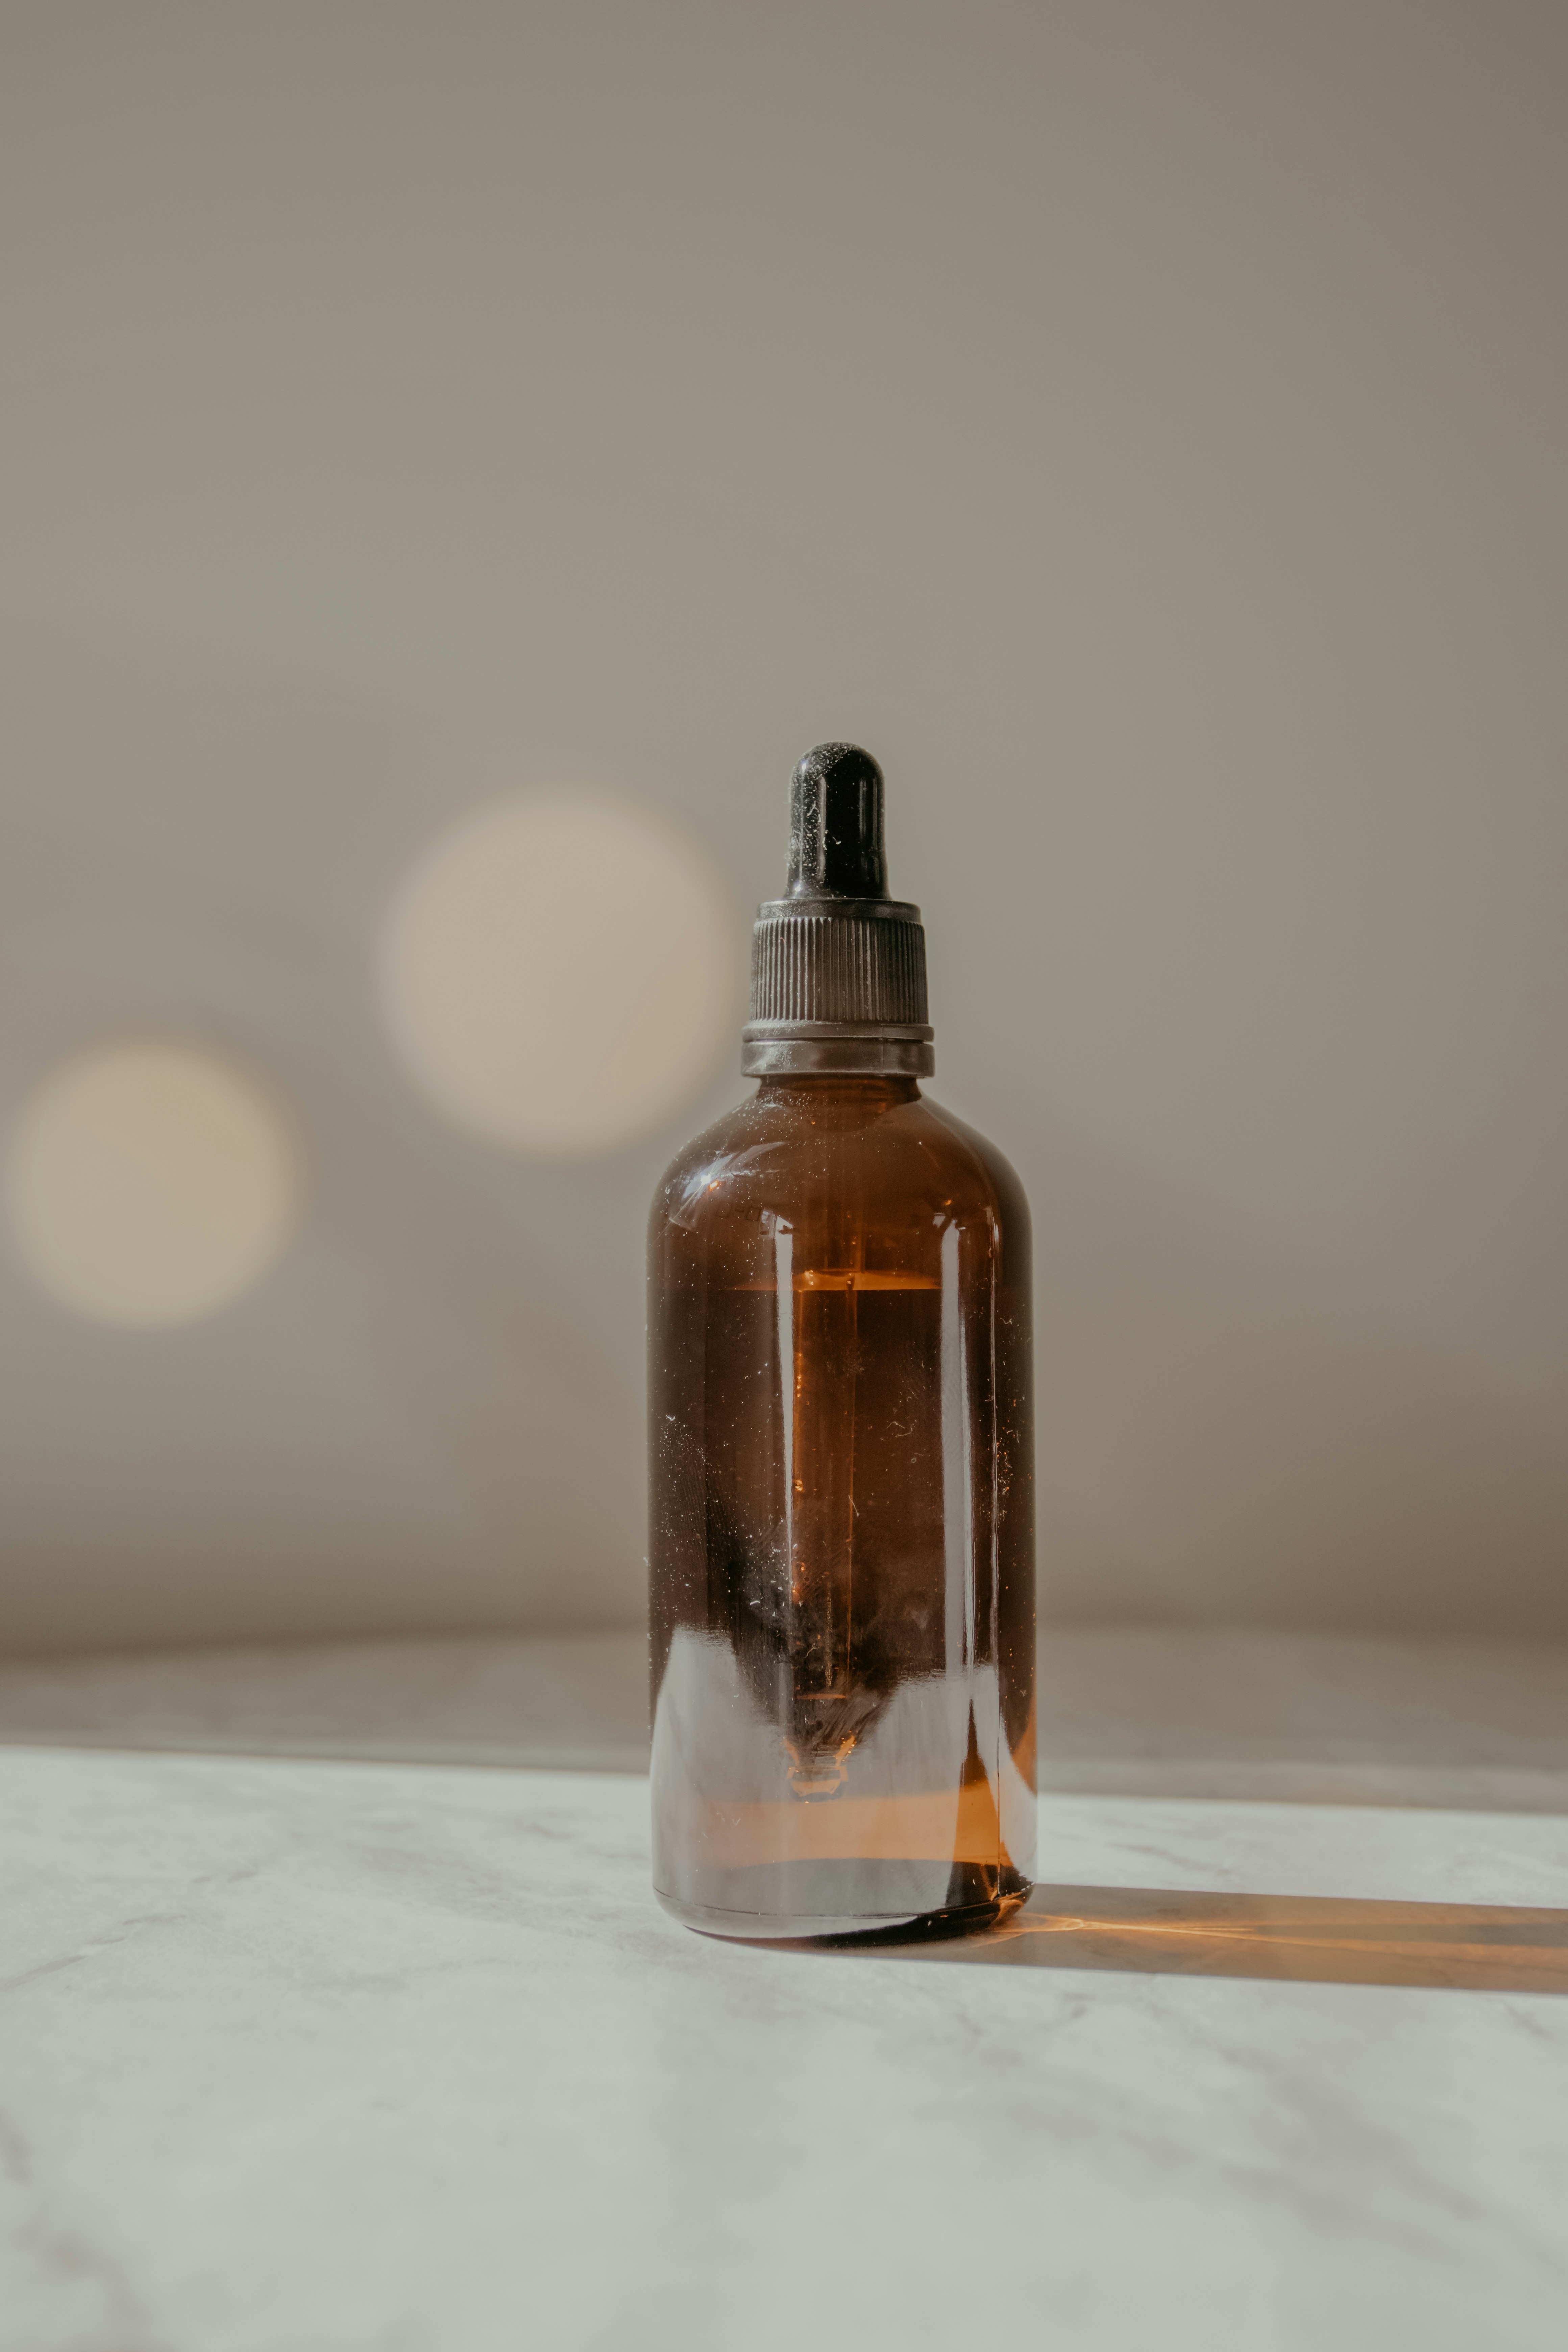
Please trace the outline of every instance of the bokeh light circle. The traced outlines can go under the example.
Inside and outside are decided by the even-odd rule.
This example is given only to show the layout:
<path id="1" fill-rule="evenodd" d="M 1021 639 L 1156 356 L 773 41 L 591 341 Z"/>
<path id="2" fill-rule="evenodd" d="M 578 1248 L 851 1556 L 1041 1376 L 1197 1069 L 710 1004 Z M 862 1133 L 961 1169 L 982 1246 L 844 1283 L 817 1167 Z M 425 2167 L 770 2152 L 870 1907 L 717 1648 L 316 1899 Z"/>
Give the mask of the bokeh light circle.
<path id="1" fill-rule="evenodd" d="M 429 846 L 403 882 L 389 908 L 381 948 L 384 1011 L 399 1055 L 426 1101 L 462 1129 L 529 1156 L 572 1157 L 605 1152 L 661 1124 L 703 1081 L 735 1016 L 739 922 L 731 892 L 707 855 L 674 825 L 637 802 L 605 792 L 575 789 L 496 799 L 470 811 Z"/>
<path id="2" fill-rule="evenodd" d="M 14 1243 L 34 1282 L 56 1302 L 95 1322 L 147 1328 L 180 1325 L 211 1315 L 248 1290 L 285 1248 L 295 1224 L 300 1187 L 297 1158 L 288 1127 L 272 1101 L 246 1073 L 209 1050 L 178 1040 L 147 1039 L 110 1043 L 77 1055 L 52 1070 L 26 1102 L 10 1138 L 5 1171 L 6 1205 Z"/>

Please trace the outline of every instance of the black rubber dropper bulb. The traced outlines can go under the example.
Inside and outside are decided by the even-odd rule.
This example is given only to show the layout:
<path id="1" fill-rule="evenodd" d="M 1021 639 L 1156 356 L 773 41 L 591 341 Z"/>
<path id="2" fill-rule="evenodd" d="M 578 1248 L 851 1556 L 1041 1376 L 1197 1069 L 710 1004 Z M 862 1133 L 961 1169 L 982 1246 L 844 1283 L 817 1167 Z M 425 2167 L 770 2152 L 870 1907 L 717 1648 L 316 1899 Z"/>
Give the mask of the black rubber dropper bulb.
<path id="1" fill-rule="evenodd" d="M 790 898 L 848 897 L 887 899 L 888 890 L 884 841 L 884 782 L 881 770 L 870 754 L 853 744 L 832 742 L 817 745 L 800 761 L 792 782 L 791 841 L 786 895 Z"/>

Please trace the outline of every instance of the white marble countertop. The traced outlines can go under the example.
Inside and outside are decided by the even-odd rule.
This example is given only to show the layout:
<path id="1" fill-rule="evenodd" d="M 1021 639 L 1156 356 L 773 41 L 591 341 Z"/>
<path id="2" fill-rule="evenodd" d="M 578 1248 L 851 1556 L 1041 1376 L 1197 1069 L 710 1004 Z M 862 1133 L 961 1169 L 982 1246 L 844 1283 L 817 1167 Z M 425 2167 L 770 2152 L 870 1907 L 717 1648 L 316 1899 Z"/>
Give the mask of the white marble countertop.
<path id="1" fill-rule="evenodd" d="M 1560 2352 L 1568 2321 L 1568 1820 L 1558 1815 L 1058 1792 L 1044 1801 L 1042 1850 L 1053 1882 L 1009 1936 L 910 1952 L 824 1953 L 732 1946 L 691 1936 L 658 1913 L 647 1889 L 645 1781 L 631 1775 L 15 1746 L 0 1751 L 0 2346 L 9 2352 L 797 2352 L 804 2343 L 908 2348 L 1003 2339 L 1102 2351 Z"/>

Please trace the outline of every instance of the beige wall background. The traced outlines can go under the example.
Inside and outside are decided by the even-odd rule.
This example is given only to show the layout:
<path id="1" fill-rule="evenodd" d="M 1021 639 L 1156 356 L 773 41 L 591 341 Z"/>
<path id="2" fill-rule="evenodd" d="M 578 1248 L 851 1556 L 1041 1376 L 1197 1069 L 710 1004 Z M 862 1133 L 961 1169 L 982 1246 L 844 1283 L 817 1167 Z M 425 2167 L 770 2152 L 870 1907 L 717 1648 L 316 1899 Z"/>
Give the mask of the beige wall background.
<path id="1" fill-rule="evenodd" d="M 1038 1246 L 1043 1567 L 1059 1617 L 1568 1633 L 1568 660 L 1567 11 L 1504 0 L 1312 0 L 1312 5 L 569 0 L 569 5 L 44 5 L 0 9 L 0 1111 L 13 1122 L 62 1059 L 126 1033 L 195 1039 L 253 1073 L 289 1124 L 305 1177 L 298 1232 L 266 1276 L 224 1310 L 171 1329 L 116 1328 L 61 1307 L 12 1242 L 0 1277 L 0 1640 L 16 1651 L 416 1627 L 625 1622 L 641 1609 L 641 1250 L 645 1202 L 675 1145 L 742 1090 L 729 1046 L 649 1134 L 578 1159 L 531 1160 L 445 1124 L 404 1075 L 376 993 L 377 938 L 399 880 L 447 825 L 497 792 L 613 790 L 668 821 L 720 870 L 733 940 L 781 874 L 789 767 L 818 738 L 863 740 L 889 772 L 893 885 L 927 912 L 942 1099 L 998 1137 L 1030 1187 Z"/>

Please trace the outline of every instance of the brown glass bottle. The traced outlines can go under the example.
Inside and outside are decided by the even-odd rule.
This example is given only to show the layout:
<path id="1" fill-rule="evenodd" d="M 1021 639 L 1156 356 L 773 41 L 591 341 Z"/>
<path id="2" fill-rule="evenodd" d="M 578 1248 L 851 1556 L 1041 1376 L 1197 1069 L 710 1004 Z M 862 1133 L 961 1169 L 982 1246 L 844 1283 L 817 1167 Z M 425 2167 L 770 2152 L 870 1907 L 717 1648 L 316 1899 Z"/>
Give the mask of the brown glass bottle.
<path id="1" fill-rule="evenodd" d="M 881 775 L 863 752 L 826 745 L 797 771 L 790 898 L 762 909 L 748 1063 L 762 1077 L 756 1096 L 689 1145 L 662 1180 L 650 1223 L 650 1413 L 654 1880 L 660 1900 L 689 1925 L 728 1935 L 791 1937 L 979 1925 L 1027 1890 L 1034 1857 L 1034 1586 L 1028 1210 L 1015 1175 L 992 1147 L 921 1097 L 917 1073 L 931 1066 L 918 911 L 887 899 L 881 872 Z"/>

